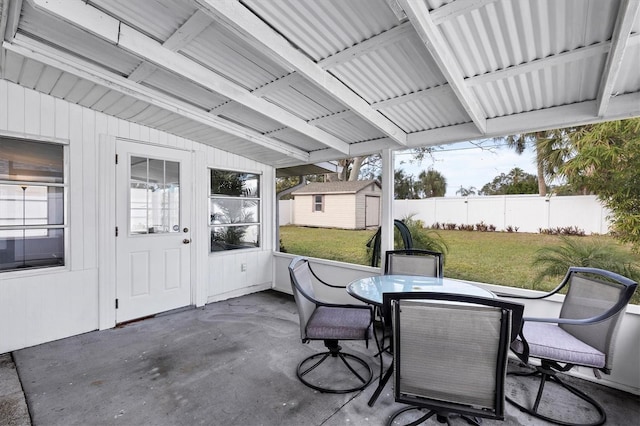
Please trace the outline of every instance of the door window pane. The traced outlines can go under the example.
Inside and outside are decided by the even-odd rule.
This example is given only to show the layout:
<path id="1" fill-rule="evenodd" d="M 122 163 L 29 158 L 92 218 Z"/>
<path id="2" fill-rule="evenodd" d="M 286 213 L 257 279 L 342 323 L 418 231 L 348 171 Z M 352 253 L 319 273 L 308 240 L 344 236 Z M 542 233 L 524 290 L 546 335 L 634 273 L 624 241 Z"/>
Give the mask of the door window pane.
<path id="1" fill-rule="evenodd" d="M 180 232 L 180 163 L 176 162 L 142 157 L 132 156 L 130 166 L 131 170 L 130 191 L 130 233 L 135 234 L 143 234 Z"/>

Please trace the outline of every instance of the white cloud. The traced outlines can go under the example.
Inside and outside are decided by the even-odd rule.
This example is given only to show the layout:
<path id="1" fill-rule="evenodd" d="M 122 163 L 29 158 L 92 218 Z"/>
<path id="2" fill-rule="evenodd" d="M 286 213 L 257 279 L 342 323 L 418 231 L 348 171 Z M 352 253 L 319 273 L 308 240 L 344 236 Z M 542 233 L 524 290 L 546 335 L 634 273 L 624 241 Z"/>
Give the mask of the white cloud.
<path id="1" fill-rule="evenodd" d="M 534 153 L 528 149 L 519 156 L 513 149 L 505 148 L 478 148 L 464 141 L 464 143 L 445 145 L 442 150 L 435 151 L 431 157 L 427 156 L 421 164 L 409 163 L 412 158 L 410 151 L 397 151 L 395 159 L 395 168 L 404 170 L 406 174 L 417 177 L 421 171 L 431 168 L 441 173 L 447 179 L 447 190 L 445 196 L 456 196 L 456 192 L 461 187 L 468 188 L 472 186 L 478 190 L 502 173 L 507 173 L 517 166 L 529 174 L 536 174 L 535 159 Z"/>

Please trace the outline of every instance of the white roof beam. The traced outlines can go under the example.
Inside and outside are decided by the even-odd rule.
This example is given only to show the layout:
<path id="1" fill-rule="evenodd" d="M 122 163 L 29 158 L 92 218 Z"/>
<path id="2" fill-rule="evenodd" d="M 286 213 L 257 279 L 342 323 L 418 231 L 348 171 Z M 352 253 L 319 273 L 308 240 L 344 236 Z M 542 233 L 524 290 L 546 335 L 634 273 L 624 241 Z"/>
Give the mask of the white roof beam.
<path id="1" fill-rule="evenodd" d="M 467 85 L 472 87 L 508 78 L 561 64 L 580 60 L 589 57 L 604 54 L 608 51 L 611 44 L 610 40 L 602 42 L 568 51 L 544 58 L 535 60 L 500 70 L 471 77 L 464 80 Z M 404 103 L 417 100 L 424 97 L 435 96 L 445 91 L 452 90 L 448 84 L 442 85 L 421 90 L 382 101 L 373 103 L 372 107 L 379 109 Z M 628 39 L 627 46 L 634 46 L 640 44 L 640 34 L 633 34 Z"/>
<path id="2" fill-rule="evenodd" d="M 409 147 L 415 147 L 444 144 L 490 137 L 498 137 L 513 134 L 562 128 L 571 126 L 591 124 L 606 121 L 626 119 L 640 116 L 640 91 L 630 94 L 622 95 L 612 98 L 606 115 L 600 117 L 593 115 L 597 101 L 587 101 L 575 104 L 561 106 L 490 119 L 487 120 L 487 132 L 481 135 L 471 123 L 412 133 L 409 137 Z"/>
<path id="3" fill-rule="evenodd" d="M 375 127 L 401 145 L 406 145 L 406 133 L 394 123 L 374 109 L 364 100 L 336 78 L 295 48 L 284 38 L 237 1 L 219 0 L 195 0 L 199 5 L 217 21 L 221 22 L 243 35 L 245 39 L 264 54 L 281 64 L 294 69 L 299 74 L 319 87 Z"/>
<path id="4" fill-rule="evenodd" d="M 305 151 L 265 136 L 257 132 L 215 116 L 184 102 L 179 101 L 122 77 L 104 71 L 96 67 L 91 63 L 77 59 L 61 51 L 57 51 L 48 46 L 21 36 L 17 36 L 13 43 L 4 42 L 2 47 L 22 56 L 71 74 L 96 84 L 148 103 L 173 113 L 235 136 L 255 143 L 264 147 L 297 159 L 303 161 L 309 161 L 309 154 Z"/>
<path id="5" fill-rule="evenodd" d="M 37 7 L 102 38 L 157 66 L 161 67 L 199 84 L 208 89 L 218 93 L 276 121 L 341 152 L 348 153 L 348 143 L 310 124 L 298 117 L 261 98 L 254 96 L 247 90 L 233 83 L 205 67 L 182 55 L 167 49 L 149 37 L 92 7 L 79 0 L 29 0 L 34 2 Z"/>
<path id="6" fill-rule="evenodd" d="M 485 6 L 498 0 L 456 0 L 431 11 L 430 16 L 436 26 L 448 20 L 454 19 L 456 17 L 471 12 L 471 11 Z"/>
<path id="7" fill-rule="evenodd" d="M 391 44 L 405 38 L 414 32 L 412 24 L 408 21 L 363 41 L 353 46 L 347 48 L 318 62 L 318 65 L 324 69 L 329 69 L 342 63 L 350 61 L 358 57 L 380 49 L 386 45 Z"/>
<path id="8" fill-rule="evenodd" d="M 464 81 L 464 77 L 456 60 L 441 33 L 429 15 L 427 7 L 423 1 L 415 2 L 407 0 L 398 0 L 421 39 L 450 85 L 459 101 L 481 133 L 485 133 L 487 124 L 486 116 L 480 105 L 475 95 L 466 84 Z"/>
<path id="9" fill-rule="evenodd" d="M 252 91 L 251 93 L 256 96 L 262 97 L 273 91 L 282 89 L 284 87 L 294 84 L 303 79 L 298 73 L 294 72 L 279 79 L 273 81 Z"/>
<path id="10" fill-rule="evenodd" d="M 616 22 L 611 41 L 611 45 L 604 71 L 602 75 L 597 98 L 597 115 L 602 116 L 605 114 L 622 64 L 624 53 L 629 41 L 630 36 L 640 5 L 640 0 L 623 0 L 620 5 Z"/>
<path id="11" fill-rule="evenodd" d="M 188 43 L 212 23 L 209 17 L 205 14 L 198 10 L 177 30 L 161 45 L 166 48 L 174 52 L 176 52 Z M 155 65 L 143 61 L 137 68 L 132 71 L 128 77 L 130 80 L 138 82 L 142 81 L 149 77 L 157 68 Z"/>

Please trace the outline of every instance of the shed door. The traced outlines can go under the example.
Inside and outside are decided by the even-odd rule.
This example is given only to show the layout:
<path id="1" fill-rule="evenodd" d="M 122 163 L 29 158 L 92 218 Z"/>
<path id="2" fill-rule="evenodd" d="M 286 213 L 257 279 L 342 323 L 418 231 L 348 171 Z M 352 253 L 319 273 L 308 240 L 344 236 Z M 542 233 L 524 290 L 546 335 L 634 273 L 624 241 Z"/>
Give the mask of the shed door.
<path id="1" fill-rule="evenodd" d="M 374 227 L 380 225 L 380 197 L 369 196 L 365 196 L 365 227 Z"/>
<path id="2" fill-rule="evenodd" d="M 118 163 L 116 167 L 116 215 L 118 234 L 116 241 L 116 292 L 117 302 L 116 319 L 118 323 L 189 305 L 191 301 L 190 254 L 191 154 L 185 151 L 117 140 Z"/>

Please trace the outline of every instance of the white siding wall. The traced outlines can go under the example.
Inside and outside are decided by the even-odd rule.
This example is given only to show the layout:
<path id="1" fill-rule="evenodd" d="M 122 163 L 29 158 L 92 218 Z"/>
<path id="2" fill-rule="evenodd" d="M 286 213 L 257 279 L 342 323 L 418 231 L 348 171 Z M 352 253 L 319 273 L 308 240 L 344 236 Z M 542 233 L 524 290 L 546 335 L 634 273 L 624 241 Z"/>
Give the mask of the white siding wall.
<path id="1" fill-rule="evenodd" d="M 99 139 L 105 135 L 196 151 L 207 155 L 195 155 L 194 168 L 195 182 L 194 217 L 202 219 L 193 229 L 207 230 L 208 204 L 208 166 L 262 173 L 263 194 L 262 217 L 262 248 L 238 252 L 208 254 L 208 235 L 192 235 L 194 249 L 193 276 L 207 283 L 194 283 L 194 291 L 201 289 L 196 298 L 198 304 L 253 291 L 270 286 L 272 277 L 271 254 L 273 247 L 273 233 L 274 197 L 267 195 L 274 193 L 274 169 L 268 166 L 166 133 L 112 117 L 0 80 L 0 135 L 67 143 L 69 147 L 68 248 L 67 266 L 63 268 L 0 273 L 0 353 L 38 344 L 105 327 L 105 320 L 99 318 L 99 309 L 112 309 L 113 300 L 101 300 L 100 295 L 115 294 L 115 288 L 105 290 L 105 286 L 115 286 L 115 283 L 100 283 L 98 277 L 98 234 L 113 234 L 98 229 L 99 203 L 98 197 Z M 245 272 L 241 272 L 242 263 L 248 264 Z"/>
<path id="2" fill-rule="evenodd" d="M 324 211 L 320 212 L 312 212 L 312 206 L 313 197 L 309 195 L 296 196 L 294 203 L 294 224 L 302 226 L 313 226 L 333 228 L 354 229 L 356 225 L 355 216 L 356 202 L 356 198 L 354 194 L 328 194 L 324 196 Z"/>

